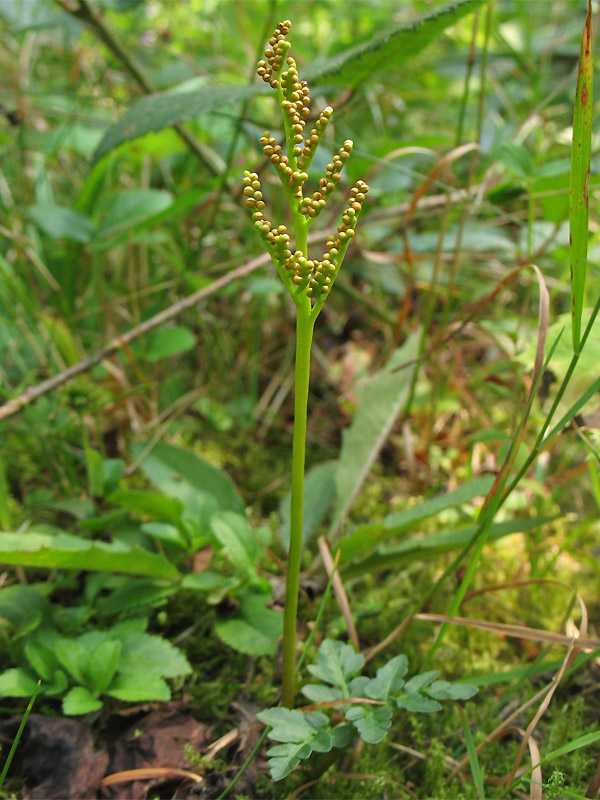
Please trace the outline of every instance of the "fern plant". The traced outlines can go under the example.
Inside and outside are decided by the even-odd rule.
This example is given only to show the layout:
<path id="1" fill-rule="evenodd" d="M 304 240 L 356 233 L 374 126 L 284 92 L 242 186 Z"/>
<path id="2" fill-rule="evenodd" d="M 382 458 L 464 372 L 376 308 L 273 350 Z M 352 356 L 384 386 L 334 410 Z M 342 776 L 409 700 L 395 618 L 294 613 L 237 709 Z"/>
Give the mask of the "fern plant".
<path id="1" fill-rule="evenodd" d="M 309 133 L 306 129 L 306 119 L 310 113 L 310 91 L 306 81 L 300 80 L 295 60 L 289 55 L 290 43 L 287 38 L 292 22 L 285 20 L 277 25 L 265 51 L 265 59 L 258 62 L 257 74 L 275 90 L 282 115 L 286 150 L 268 130 L 260 139 L 260 145 L 272 164 L 280 180 L 291 211 L 293 240 L 285 224 L 276 225 L 265 216 L 265 203 L 258 174 L 247 170 L 243 179 L 246 204 L 252 211 L 254 225 L 295 305 L 296 315 L 295 394 L 292 471 L 290 543 L 289 549 L 284 614 L 282 682 L 282 704 L 292 708 L 295 691 L 296 624 L 302 540 L 305 452 L 311 347 L 315 322 L 337 277 L 346 252 L 355 232 L 355 226 L 368 190 L 367 184 L 360 179 L 350 191 L 350 200 L 335 234 L 327 239 L 326 250 L 318 260 L 309 258 L 307 243 L 308 230 L 326 206 L 342 176 L 342 170 L 352 151 L 353 142 L 347 139 L 327 165 L 325 173 L 319 180 L 319 188 L 310 194 L 305 192 L 309 169 L 333 113 L 330 105 L 321 111 Z"/>
<path id="2" fill-rule="evenodd" d="M 478 692 L 477 687 L 464 683 L 452 683 L 439 679 L 439 670 L 428 671 L 404 681 L 408 670 L 408 660 L 403 654 L 395 657 L 378 669 L 374 679 L 362 674 L 366 659 L 351 646 L 335 640 L 325 639 L 321 644 L 316 662 L 307 668 L 320 683 L 306 684 L 301 691 L 314 705 L 306 709 L 293 710 L 283 707 L 267 709 L 256 716 L 270 728 L 268 736 L 275 744 L 267 752 L 272 779 L 277 781 L 287 776 L 292 769 L 314 752 L 323 753 L 347 746 L 356 731 L 365 743 L 376 744 L 384 739 L 391 725 L 394 712 L 399 709 L 419 713 L 431 713 L 441 709 L 440 700 L 466 700 Z M 342 721 L 333 721 L 324 711 L 343 716 Z"/>

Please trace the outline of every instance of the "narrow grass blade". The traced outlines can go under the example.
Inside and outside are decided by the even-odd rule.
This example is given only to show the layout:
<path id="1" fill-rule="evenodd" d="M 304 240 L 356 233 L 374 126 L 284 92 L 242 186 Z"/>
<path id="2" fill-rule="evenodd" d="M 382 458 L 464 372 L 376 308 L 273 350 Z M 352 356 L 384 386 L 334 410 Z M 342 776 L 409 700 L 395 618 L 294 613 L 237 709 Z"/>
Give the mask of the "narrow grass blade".
<path id="1" fill-rule="evenodd" d="M 12 744 L 0 777 L 0 789 L 2 788 L 16 750 L 25 726 L 34 704 L 41 685 L 41 679 L 37 684 L 37 685 L 29 702 L 22 719 Z"/>
<path id="2" fill-rule="evenodd" d="M 580 349 L 581 320 L 584 300 L 587 258 L 588 228 L 588 186 L 590 169 L 593 92 L 593 41 L 591 0 L 589 0 L 587 15 L 582 38 L 574 111 L 571 171 L 570 206 L 570 257 L 571 279 L 572 329 L 574 353 L 578 353 Z"/>
<path id="3" fill-rule="evenodd" d="M 462 709 L 459 707 L 462 720 L 462 726 L 465 743 L 469 759 L 470 768 L 477 791 L 479 800 L 485 800 L 485 791 L 481 769 L 473 737 L 467 718 Z"/>

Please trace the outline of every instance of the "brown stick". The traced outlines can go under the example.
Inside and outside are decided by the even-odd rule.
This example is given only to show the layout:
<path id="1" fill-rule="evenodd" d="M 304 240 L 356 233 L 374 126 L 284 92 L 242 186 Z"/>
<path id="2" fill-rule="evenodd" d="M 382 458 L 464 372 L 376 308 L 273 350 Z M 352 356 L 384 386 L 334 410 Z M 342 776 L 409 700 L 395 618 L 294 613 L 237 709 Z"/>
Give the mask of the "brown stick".
<path id="1" fill-rule="evenodd" d="M 107 25 L 86 0 L 80 0 L 75 4 L 69 0 L 56 0 L 62 10 L 83 22 L 106 46 L 117 59 L 146 95 L 153 94 L 156 90 L 137 61 L 118 40 Z M 182 125 L 177 123 L 172 126 L 180 138 L 188 148 L 214 175 L 218 171 L 203 151 L 202 146 L 188 130 Z"/>
<path id="2" fill-rule="evenodd" d="M 88 370 L 110 355 L 140 336 L 150 331 L 223 288 L 234 281 L 247 275 L 269 261 L 268 253 L 255 258 L 214 281 L 208 286 L 178 301 L 168 308 L 151 317 L 140 325 L 113 339 L 91 356 L 32 387 L 28 388 L 25 392 L 0 406 L 0 420 L 7 418 L 37 399 L 42 395 L 60 386 L 76 376 Z"/>

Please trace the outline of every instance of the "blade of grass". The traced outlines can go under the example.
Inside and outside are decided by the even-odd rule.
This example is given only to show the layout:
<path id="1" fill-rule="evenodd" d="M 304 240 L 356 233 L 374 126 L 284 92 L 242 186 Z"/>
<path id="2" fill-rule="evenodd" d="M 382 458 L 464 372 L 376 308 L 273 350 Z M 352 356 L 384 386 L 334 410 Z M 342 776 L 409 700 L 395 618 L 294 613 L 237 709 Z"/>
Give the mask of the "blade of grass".
<path id="1" fill-rule="evenodd" d="M 39 680 L 26 709 L 12 744 L 3 769 L 0 775 L 0 789 L 2 788 L 8 771 L 15 753 L 27 721 L 36 699 L 41 686 L 41 680 Z"/>
<path id="2" fill-rule="evenodd" d="M 460 714 L 462 723 L 462 728 L 469 760 L 471 771 L 478 795 L 480 800 L 485 800 L 485 791 L 482 773 L 472 733 L 465 713 L 460 705 L 456 704 Z"/>
<path id="3" fill-rule="evenodd" d="M 588 231 L 588 187 L 591 153 L 591 137 L 593 94 L 593 40 L 591 0 L 588 0 L 588 9 L 582 38 L 574 110 L 570 197 L 570 263 L 573 347 L 574 353 L 580 353 L 581 318 L 584 303 L 587 257 Z"/>

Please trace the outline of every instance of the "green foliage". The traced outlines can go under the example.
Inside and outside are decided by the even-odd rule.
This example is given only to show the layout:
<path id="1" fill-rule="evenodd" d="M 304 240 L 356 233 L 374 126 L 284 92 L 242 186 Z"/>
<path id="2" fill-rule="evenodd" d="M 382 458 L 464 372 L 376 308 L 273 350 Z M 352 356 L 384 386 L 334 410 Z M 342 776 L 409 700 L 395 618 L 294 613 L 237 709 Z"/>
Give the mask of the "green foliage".
<path id="1" fill-rule="evenodd" d="M 145 633 L 148 619 L 139 617 L 115 625 L 107 630 L 92 630 L 76 637 L 63 636 L 55 628 L 43 626 L 31 632 L 15 651 L 15 657 L 22 659 L 23 665 L 0 673 L 0 688 L 5 697 L 29 697 L 40 679 L 41 693 L 48 696 L 63 695 L 63 714 L 80 715 L 99 710 L 103 705 L 102 696 L 129 702 L 137 702 L 170 699 L 171 695 L 166 679 L 188 675 L 192 670 L 184 654 L 166 640 L 156 635 Z M 19 592 L 13 595 L 13 602 L 19 600 Z M 2 614 L 6 619 L 8 615 L 6 610 Z"/>
<path id="2" fill-rule="evenodd" d="M 306 78 L 313 82 L 339 83 L 344 86 L 355 85 L 372 77 L 383 69 L 389 69 L 407 62 L 451 25 L 455 24 L 464 15 L 472 12 L 484 0 L 462 0 L 409 25 L 402 24 L 390 27 L 367 42 L 356 46 L 334 56 L 312 69 L 306 70 Z M 122 118 L 106 132 L 94 155 L 95 162 L 118 146 L 148 133 L 210 113 L 232 104 L 239 103 L 257 94 L 269 90 L 260 84 L 252 85 L 221 85 L 207 86 L 193 92 L 177 90 L 143 98 L 130 108 Z"/>
<path id="3" fill-rule="evenodd" d="M 395 707 L 415 713 L 428 713 L 442 708 L 438 700 L 468 700 L 478 692 L 477 687 L 464 683 L 451 683 L 437 679 L 439 672 L 431 671 L 404 681 L 408 668 L 407 658 L 403 655 L 394 657 L 377 670 L 376 676 L 370 679 L 361 674 L 365 658 L 350 645 L 326 638 L 322 643 L 315 663 L 308 666 L 309 673 L 324 683 L 303 685 L 302 692 L 312 702 L 331 706 L 342 712 L 348 725 L 343 722 L 331 727 L 329 717 L 322 711 L 291 710 L 279 707 L 260 712 L 257 717 L 269 727 L 268 739 L 282 743 L 271 747 L 267 752 L 272 780 L 279 780 L 287 776 L 295 766 L 315 752 L 328 752 L 334 747 L 345 748 L 351 739 L 351 726 L 355 728 L 362 740 L 374 745 L 384 739 L 391 725 Z M 365 703 L 364 697 L 374 700 L 373 704 Z M 353 699 L 352 703 L 344 703 L 343 699 Z"/>

